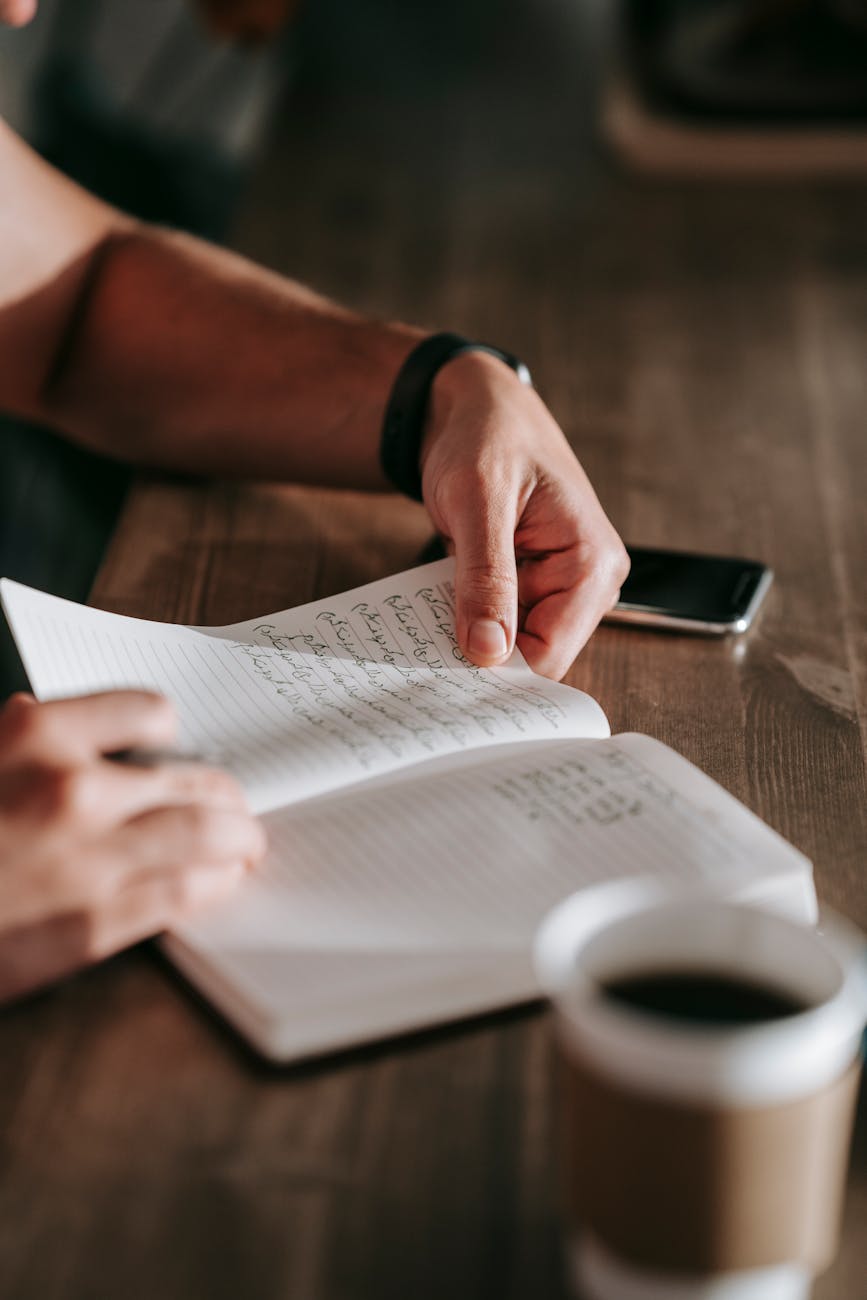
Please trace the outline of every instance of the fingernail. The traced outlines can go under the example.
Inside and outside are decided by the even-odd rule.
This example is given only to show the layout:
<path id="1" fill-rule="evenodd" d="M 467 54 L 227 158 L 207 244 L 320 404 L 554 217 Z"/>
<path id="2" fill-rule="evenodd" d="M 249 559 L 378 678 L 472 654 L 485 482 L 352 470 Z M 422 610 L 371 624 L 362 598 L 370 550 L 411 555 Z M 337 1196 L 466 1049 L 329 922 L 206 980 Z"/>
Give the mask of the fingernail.
<path id="1" fill-rule="evenodd" d="M 488 659 L 499 659 L 505 656 L 507 649 L 507 640 L 505 631 L 501 624 L 493 620 L 487 619 L 480 619 L 471 624 L 469 631 L 468 646 L 471 657 L 477 656 Z"/>

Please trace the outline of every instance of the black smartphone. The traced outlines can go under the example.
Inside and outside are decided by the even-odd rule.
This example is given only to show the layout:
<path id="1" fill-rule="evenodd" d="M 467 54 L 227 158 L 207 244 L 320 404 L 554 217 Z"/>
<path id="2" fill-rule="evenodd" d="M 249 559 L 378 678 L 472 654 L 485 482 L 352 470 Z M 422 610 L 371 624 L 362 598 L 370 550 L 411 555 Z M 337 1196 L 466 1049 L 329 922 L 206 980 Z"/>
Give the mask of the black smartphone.
<path id="1" fill-rule="evenodd" d="M 743 633 L 749 627 L 772 581 L 772 571 L 760 562 L 737 558 L 628 546 L 632 568 L 623 585 L 618 603 L 606 616 L 606 620 L 705 634 Z"/>

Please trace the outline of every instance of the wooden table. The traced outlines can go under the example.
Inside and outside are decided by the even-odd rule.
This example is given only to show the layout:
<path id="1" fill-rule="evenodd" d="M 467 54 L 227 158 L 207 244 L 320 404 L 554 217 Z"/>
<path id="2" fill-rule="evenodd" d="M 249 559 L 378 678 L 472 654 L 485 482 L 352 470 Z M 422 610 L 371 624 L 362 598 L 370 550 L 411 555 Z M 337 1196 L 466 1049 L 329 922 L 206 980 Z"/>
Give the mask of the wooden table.
<path id="1" fill-rule="evenodd" d="M 564 3 L 560 26 L 542 31 L 520 4 L 490 43 L 459 32 L 453 90 L 445 101 L 430 79 L 417 85 L 386 59 L 348 76 L 357 25 L 327 44 L 312 13 L 305 39 L 338 70 L 327 93 L 301 92 L 261 173 L 238 240 L 244 248 L 373 312 L 430 320 L 501 341 L 526 357 L 624 537 L 639 542 L 754 555 L 772 564 L 777 579 L 758 626 L 743 640 L 698 640 L 603 627 L 568 676 L 603 702 L 613 727 L 657 735 L 701 766 L 814 859 L 819 895 L 866 926 L 867 523 L 867 191 L 683 186 L 624 178 L 587 148 L 586 88 L 566 54 L 577 51 Z M 274 1072 L 251 1059 L 149 949 L 138 949 L 0 1016 L 0 1296 L 5 1300 L 417 1300 L 564 1297 L 554 1178 L 555 1137 L 547 1017 L 533 1008 L 296 1069 Z M 93 601 L 120 612 L 201 623 L 225 623 L 314 598 L 410 564 L 428 532 L 423 512 L 408 503 L 263 486 L 212 485 L 152 480 L 135 490 L 100 574 Z M 816 1289 L 817 1300 L 862 1300 L 867 1294 L 867 1119 L 861 1106 L 842 1255 Z"/>

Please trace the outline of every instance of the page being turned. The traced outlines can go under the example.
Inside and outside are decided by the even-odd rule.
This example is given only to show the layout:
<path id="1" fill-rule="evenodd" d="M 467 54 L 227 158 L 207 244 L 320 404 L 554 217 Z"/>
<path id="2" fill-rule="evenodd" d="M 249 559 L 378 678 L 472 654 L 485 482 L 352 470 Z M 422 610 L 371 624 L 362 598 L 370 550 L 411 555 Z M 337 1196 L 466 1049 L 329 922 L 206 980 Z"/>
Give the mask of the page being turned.
<path id="1" fill-rule="evenodd" d="M 517 650 L 509 664 L 499 669 L 481 669 L 463 657 L 455 636 L 453 560 L 444 560 L 302 607 L 220 629 L 196 629 L 208 636 L 229 642 L 261 684 L 266 684 L 282 708 L 305 725 L 315 716 L 342 740 L 359 780 L 416 763 L 481 747 L 567 737 L 596 738 L 610 734 L 602 709 L 586 694 L 533 673 Z"/>
<path id="2" fill-rule="evenodd" d="M 35 692 L 42 698 L 129 686 L 154 688 L 175 701 L 180 721 L 180 743 L 229 768 L 240 779 L 257 812 L 317 795 L 423 761 L 485 746 L 569 736 L 603 736 L 609 732 L 602 710 L 584 694 L 537 676 L 518 658 L 504 669 L 482 670 L 464 660 L 455 642 L 451 561 L 444 561 L 317 603 L 224 629 L 191 629 L 102 613 L 7 582 L 2 585 L 3 602 Z"/>

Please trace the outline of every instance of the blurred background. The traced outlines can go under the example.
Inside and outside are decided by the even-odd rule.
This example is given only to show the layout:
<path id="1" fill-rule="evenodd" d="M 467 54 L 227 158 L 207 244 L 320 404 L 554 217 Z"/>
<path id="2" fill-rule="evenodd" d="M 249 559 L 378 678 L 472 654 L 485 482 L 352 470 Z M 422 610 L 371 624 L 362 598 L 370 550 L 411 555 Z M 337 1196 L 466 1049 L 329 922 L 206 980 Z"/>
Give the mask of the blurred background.
<path id="1" fill-rule="evenodd" d="M 0 33 L 0 112 L 59 167 L 129 211 L 220 240 L 371 315 L 402 318 L 489 338 L 524 355 L 622 532 L 629 529 L 629 493 L 641 493 L 641 473 L 632 473 L 627 493 L 611 477 L 617 458 L 594 456 L 594 444 L 649 418 L 670 422 L 673 468 L 678 437 L 696 436 L 684 426 L 682 392 L 695 372 L 708 392 L 709 351 L 725 344 L 749 370 L 775 364 L 770 342 L 785 325 L 793 282 L 813 260 L 827 271 L 865 262 L 867 143 L 867 3 L 861 0 L 439 0 L 435 3 L 377 0 L 43 0 L 38 18 L 27 30 Z M 0 558 L 6 574 L 73 598 L 84 599 L 128 483 L 128 471 L 7 420 L 0 443 Z M 717 549 L 724 551 L 731 522 L 720 505 Z M 694 328 L 709 307 L 716 316 L 714 337 Z M 669 520 L 657 539 L 677 545 Z M 721 391 L 721 419 L 732 416 Z"/>
<path id="2" fill-rule="evenodd" d="M 704 717 L 676 718 L 677 673 L 642 675 L 645 641 L 624 641 L 610 692 L 604 652 L 588 685 L 623 716 L 645 688 L 664 740 L 670 727 L 696 728 L 695 746 L 681 730 L 679 747 L 718 773 L 740 771 L 743 744 L 755 785 L 734 791 L 760 808 L 769 798 L 783 832 L 825 864 L 837 857 L 829 829 L 853 817 L 845 776 L 862 762 L 855 701 L 867 501 L 865 340 L 867 336 L 867 0 L 294 0 L 239 0 L 243 40 L 215 35 L 202 13 L 209 4 L 225 33 L 236 0 L 43 0 L 37 22 L 22 31 L 0 33 L 0 113 L 62 169 L 125 209 L 217 239 L 368 314 L 456 330 L 509 348 L 525 359 L 623 538 L 637 544 L 760 556 L 778 573 L 760 642 L 706 652 L 745 657 L 744 692 L 707 699 Z M 127 469 L 81 452 L 46 432 L 5 420 L 0 431 L 0 572 L 61 595 L 85 599 L 130 481 Z M 852 1277 L 863 1277 L 863 1175 L 845 1238 Z M 768 755 L 783 745 L 792 754 L 791 808 Z M 0 643 L 0 696 L 20 678 L 9 642 Z M 388 1276 L 401 1278 L 401 1256 L 417 1239 L 392 1235 Z M 851 884 L 837 876 L 840 902 L 858 897 L 861 865 L 851 855 Z M 859 1125 L 854 1168 L 865 1169 L 867 1125 Z M 849 1300 L 833 1274 L 816 1295 Z M 810 821 L 818 800 L 829 811 L 821 826 Z M 794 700 L 781 724 L 775 700 Z M 615 675 L 631 653 L 634 677 Z M 788 661 L 790 626 L 800 658 Z M 275 25 L 266 42 L 249 38 Z"/>

